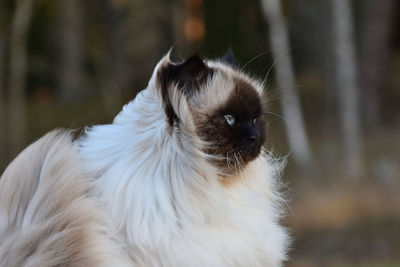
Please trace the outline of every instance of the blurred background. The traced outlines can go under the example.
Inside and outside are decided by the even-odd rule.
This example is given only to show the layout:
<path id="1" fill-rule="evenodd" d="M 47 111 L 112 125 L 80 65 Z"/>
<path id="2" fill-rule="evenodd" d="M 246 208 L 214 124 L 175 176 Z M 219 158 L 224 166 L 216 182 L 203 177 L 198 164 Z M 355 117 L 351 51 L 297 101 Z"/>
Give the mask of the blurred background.
<path id="1" fill-rule="evenodd" d="M 230 47 L 234 52 L 242 69 L 267 83 L 266 90 L 269 111 L 266 116 L 269 123 L 267 147 L 279 158 L 288 161 L 282 177 L 289 201 L 287 205 L 288 215 L 284 220 L 294 239 L 287 266 L 400 266 L 400 3 L 395 0 L 246 0 L 96 0 L 0 0 L 0 172 L 27 145 L 55 127 L 80 128 L 86 125 L 109 123 L 122 107 L 145 87 L 153 69 L 160 58 L 173 46 L 175 59 L 182 59 L 195 52 L 206 58 L 221 57 Z"/>

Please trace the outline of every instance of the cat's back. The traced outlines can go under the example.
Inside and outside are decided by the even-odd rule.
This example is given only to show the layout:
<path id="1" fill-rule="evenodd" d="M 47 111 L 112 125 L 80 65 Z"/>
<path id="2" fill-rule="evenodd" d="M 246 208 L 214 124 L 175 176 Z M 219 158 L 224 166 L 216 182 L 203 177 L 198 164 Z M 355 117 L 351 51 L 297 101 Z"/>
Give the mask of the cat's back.
<path id="1" fill-rule="evenodd" d="M 98 266 L 118 263 L 119 259 L 118 253 L 111 248 L 112 243 L 110 239 L 103 234 L 106 227 L 99 210 L 86 194 L 90 188 L 90 181 L 84 179 L 74 143 L 69 132 L 55 131 L 49 133 L 25 149 L 7 168 L 0 178 L 0 266 L 54 266 L 58 265 L 73 266 Z"/>

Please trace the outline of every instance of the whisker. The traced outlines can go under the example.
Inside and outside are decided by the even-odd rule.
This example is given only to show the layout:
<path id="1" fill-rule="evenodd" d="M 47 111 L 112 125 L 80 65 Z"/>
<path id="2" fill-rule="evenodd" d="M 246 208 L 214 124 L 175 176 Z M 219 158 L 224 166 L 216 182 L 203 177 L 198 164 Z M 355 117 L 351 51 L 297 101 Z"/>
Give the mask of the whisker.
<path id="1" fill-rule="evenodd" d="M 239 167 L 240 177 L 242 181 L 244 180 L 243 176 L 244 166 L 243 168 L 244 163 L 243 159 L 241 155 L 242 154 L 239 154 L 239 158 L 238 161 Z"/>
<path id="2" fill-rule="evenodd" d="M 235 173 L 240 174 L 240 175 L 242 179 L 243 173 L 243 165 L 242 163 L 243 161 L 241 156 L 239 152 L 239 154 L 234 153 L 235 160 L 235 164 L 237 167 L 238 168 L 234 170 L 237 172 Z"/>
<path id="3" fill-rule="evenodd" d="M 269 68 L 264 78 L 261 83 L 262 84 L 264 85 L 266 83 L 269 76 L 269 74 L 272 70 L 273 68 L 277 63 L 283 55 L 283 54 L 279 56 L 273 61 L 273 62 Z"/>
<path id="4" fill-rule="evenodd" d="M 234 151 L 233 155 L 235 159 L 234 164 L 235 169 L 235 173 L 237 173 L 237 157 L 235 152 Z"/>
<path id="5" fill-rule="evenodd" d="M 263 115 L 268 114 L 273 115 L 281 119 L 287 123 L 290 123 L 290 121 L 283 116 L 277 113 L 272 112 L 268 111 L 263 111 Z"/>
<path id="6" fill-rule="evenodd" d="M 266 51 L 261 53 L 257 55 L 247 62 L 241 69 L 244 70 L 246 66 L 256 59 L 272 51 L 268 50 Z"/>
<path id="7" fill-rule="evenodd" d="M 262 84 L 265 84 L 268 78 L 269 74 L 273 68 L 282 57 L 290 53 L 290 52 L 296 48 L 296 46 L 289 49 L 289 50 L 285 52 L 281 52 L 276 58 L 271 65 L 264 79 L 262 80 Z"/>

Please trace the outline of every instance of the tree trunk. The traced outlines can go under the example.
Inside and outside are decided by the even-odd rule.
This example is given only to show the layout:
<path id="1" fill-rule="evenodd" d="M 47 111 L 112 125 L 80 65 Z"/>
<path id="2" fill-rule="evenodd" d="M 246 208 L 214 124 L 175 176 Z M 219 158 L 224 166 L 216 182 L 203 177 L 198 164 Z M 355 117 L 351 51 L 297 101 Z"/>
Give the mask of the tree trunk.
<path id="1" fill-rule="evenodd" d="M 363 92 L 362 99 L 362 108 L 367 129 L 376 127 L 380 119 L 380 110 L 379 91 L 384 89 L 384 81 L 390 49 L 390 44 L 392 25 L 394 14 L 395 1 L 391 0 L 383 0 L 379 1 L 373 0 L 366 0 L 364 3 L 364 9 L 361 40 L 360 72 L 361 82 Z"/>
<path id="2" fill-rule="evenodd" d="M 275 78 L 278 86 L 282 91 L 282 111 L 284 116 L 287 120 L 285 123 L 286 131 L 289 143 L 292 150 L 295 162 L 301 167 L 305 169 L 309 168 L 311 164 L 311 156 L 308 139 L 306 133 L 301 109 L 298 96 L 295 87 L 295 80 L 292 63 L 290 55 L 289 41 L 287 29 L 285 21 L 283 17 L 279 0 L 262 0 L 261 2 L 263 11 L 269 25 L 270 38 L 272 53 L 275 63 Z"/>
<path id="3" fill-rule="evenodd" d="M 9 93 L 9 104 L 10 110 L 9 114 L 10 146 L 10 150 L 12 157 L 24 145 L 26 128 L 26 110 L 25 91 L 27 67 L 27 35 L 33 8 L 33 0 L 17 0 L 12 25 L 10 37 L 10 70 Z"/>
<path id="4" fill-rule="evenodd" d="M 79 100 L 79 97 L 84 94 L 83 78 L 82 73 L 83 73 L 81 61 L 83 57 L 82 54 L 82 19 L 80 7 L 83 1 L 75 0 L 59 0 L 61 31 L 60 46 L 60 72 L 58 97 L 63 102 L 73 102 Z"/>
<path id="5" fill-rule="evenodd" d="M 341 126 L 343 134 L 345 167 L 348 175 L 353 178 L 359 178 L 361 174 L 361 140 L 359 100 L 359 89 L 357 81 L 357 69 L 354 40 L 352 13 L 349 0 L 332 0 L 334 49 L 335 59 L 336 83 L 339 101 L 338 100 L 339 107 Z"/>

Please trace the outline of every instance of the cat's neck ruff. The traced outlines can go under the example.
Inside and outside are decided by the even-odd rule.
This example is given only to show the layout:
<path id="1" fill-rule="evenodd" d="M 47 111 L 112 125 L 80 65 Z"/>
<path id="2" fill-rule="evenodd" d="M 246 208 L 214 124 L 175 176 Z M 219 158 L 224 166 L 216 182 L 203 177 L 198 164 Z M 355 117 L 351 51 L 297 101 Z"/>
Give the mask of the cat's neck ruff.
<path id="1" fill-rule="evenodd" d="M 222 208 L 217 206 L 221 202 L 216 199 L 215 192 L 219 187 L 216 169 L 201 157 L 201 153 L 193 144 L 197 142 L 178 129 L 169 129 L 159 98 L 153 88 L 149 88 L 139 93 L 134 100 L 127 104 L 114 120 L 113 124 L 95 126 L 87 130 L 86 135 L 80 143 L 80 153 L 87 172 L 98 180 L 98 185 L 97 189 L 103 205 L 119 223 L 118 227 L 126 231 L 129 237 L 136 240 L 141 238 L 148 239 L 149 235 L 156 235 L 157 227 L 153 223 L 163 225 L 163 232 L 166 227 L 171 227 L 170 231 L 172 234 L 183 220 L 204 221 L 212 213 Z M 130 235 L 129 229 L 142 229 Z"/>
<path id="2" fill-rule="evenodd" d="M 234 177 L 224 177 L 235 179 L 235 183 L 221 181 L 220 173 L 202 152 L 201 143 L 193 129 L 169 124 L 164 113 L 162 100 L 154 82 L 154 74 L 148 87 L 137 95 L 135 99 L 126 105 L 110 125 L 94 126 L 86 131 L 86 136 L 79 141 L 79 152 L 88 175 L 96 179 L 94 193 L 105 210 L 111 217 L 132 258 L 143 266 L 278 266 L 285 256 L 286 233 L 278 224 L 279 215 L 279 195 L 274 187 L 275 179 L 275 169 L 264 153 L 250 163 Z M 180 112 L 185 115 L 190 116 L 190 112 Z M 187 108 L 183 105 L 177 108 Z"/>

